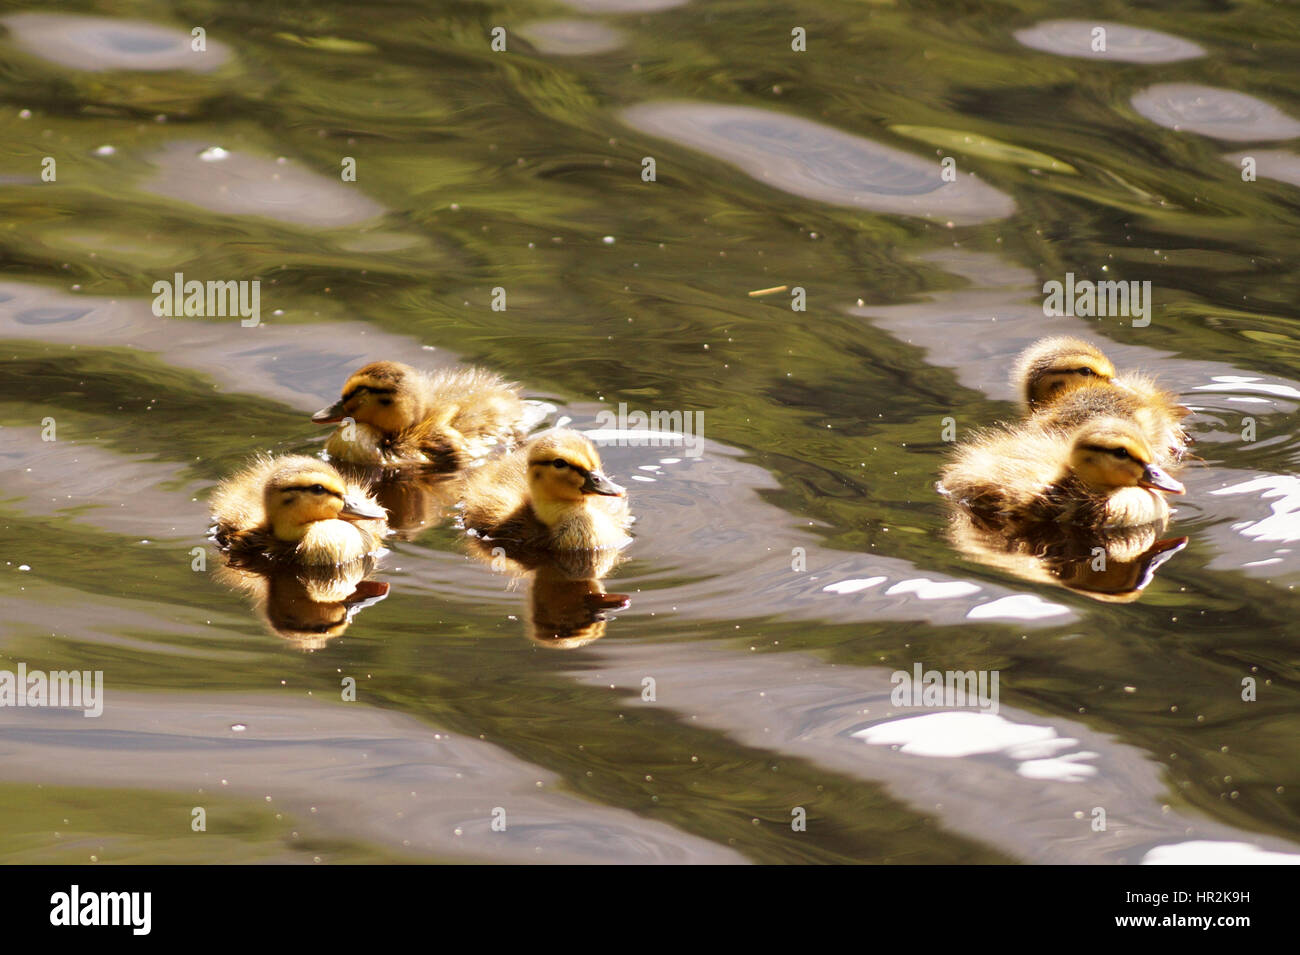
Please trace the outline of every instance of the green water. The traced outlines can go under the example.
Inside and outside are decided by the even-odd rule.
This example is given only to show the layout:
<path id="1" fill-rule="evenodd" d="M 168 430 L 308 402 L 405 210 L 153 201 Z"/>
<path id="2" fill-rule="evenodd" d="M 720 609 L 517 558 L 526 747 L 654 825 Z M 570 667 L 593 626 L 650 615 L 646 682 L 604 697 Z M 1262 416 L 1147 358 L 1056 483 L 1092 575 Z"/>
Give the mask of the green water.
<path id="1" fill-rule="evenodd" d="M 1268 3 L 1105 5 L 1100 19 L 1182 37 L 1205 54 L 1170 62 L 1089 59 L 1026 47 L 1013 34 L 1048 19 L 1097 16 L 1086 4 L 825 1 L 809 6 L 702 0 L 654 12 L 595 12 L 549 3 L 139 3 L 58 5 L 64 13 L 145 21 L 171 29 L 172 41 L 68 21 L 50 34 L 0 18 L 0 468 L 1 668 L 103 670 L 105 714 L 0 708 L 0 862 L 282 861 L 1139 862 L 1149 850 L 1202 840 L 1294 853 L 1300 776 L 1296 633 L 1300 494 L 1293 416 L 1300 399 L 1295 133 L 1267 116 L 1218 111 L 1223 137 L 1158 125 L 1130 103 L 1143 88 L 1176 82 L 1244 93 L 1300 118 L 1300 21 L 1292 8 Z M 449 523 L 394 542 L 376 574 L 392 591 L 312 653 L 271 632 L 245 596 L 217 579 L 204 499 L 217 481 L 258 450 L 316 453 L 327 435 L 307 420 L 363 361 L 386 357 L 428 367 L 454 361 L 486 364 L 588 430 L 617 407 L 700 415 L 704 448 L 603 447 L 606 469 L 629 488 L 637 538 L 604 588 L 631 597 L 597 642 L 562 652 L 528 640 L 527 590 L 469 558 Z M 1146 367 L 1183 396 L 1197 443 L 1170 533 L 1190 538 L 1134 603 L 1105 603 L 980 565 L 951 549 L 934 481 L 947 453 L 946 417 L 963 433 L 1014 414 L 1006 370 L 1028 340 L 1064 331 L 1090 336 L 1124 368 Z M 988 741 L 1010 724 L 1042 733 L 951 753 L 870 743 L 852 734 L 890 716 L 890 672 L 924 668 L 999 671 L 1002 723 L 938 735 Z M 1152 322 L 1043 316 L 1041 283 L 1067 274 L 1152 283 Z M 260 281 L 261 326 L 242 327 L 238 317 L 155 317 L 152 286 L 178 273 L 197 280 Z M 528 42 L 532 22 L 560 18 L 603 26 L 604 52 L 549 55 Z M 952 157 L 968 203 L 927 207 L 943 157 Z M 209 50 L 164 70 L 151 57 L 204 27 Z M 1018 594 L 1012 612 L 989 616 L 977 608 Z M 683 102 L 768 113 L 689 113 Z M 1258 158 L 1256 180 L 1242 179 L 1241 153 Z M 792 28 L 806 29 L 807 52 L 791 50 Z"/>

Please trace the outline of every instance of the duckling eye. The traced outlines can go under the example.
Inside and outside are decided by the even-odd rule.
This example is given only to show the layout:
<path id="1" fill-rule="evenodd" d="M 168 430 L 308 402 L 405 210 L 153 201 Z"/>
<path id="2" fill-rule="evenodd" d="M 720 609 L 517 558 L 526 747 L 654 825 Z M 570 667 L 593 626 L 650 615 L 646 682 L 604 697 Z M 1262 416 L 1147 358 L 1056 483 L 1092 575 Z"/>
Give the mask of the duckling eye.
<path id="1" fill-rule="evenodd" d="M 307 489 L 314 494 L 325 494 L 326 490 L 321 484 L 316 484 Z"/>
<path id="2" fill-rule="evenodd" d="M 1110 453 L 1119 460 L 1128 460 L 1131 456 L 1127 450 L 1123 448 L 1113 448 Z"/>
<path id="3" fill-rule="evenodd" d="M 1076 369 L 1076 373 L 1081 375 L 1085 377 L 1093 376 L 1096 374 L 1091 368 L 1085 367 L 1081 367 Z"/>
<path id="4" fill-rule="evenodd" d="M 568 462 L 561 458 L 557 458 L 551 462 L 553 466 L 557 469 L 564 469 L 569 467 Z"/>

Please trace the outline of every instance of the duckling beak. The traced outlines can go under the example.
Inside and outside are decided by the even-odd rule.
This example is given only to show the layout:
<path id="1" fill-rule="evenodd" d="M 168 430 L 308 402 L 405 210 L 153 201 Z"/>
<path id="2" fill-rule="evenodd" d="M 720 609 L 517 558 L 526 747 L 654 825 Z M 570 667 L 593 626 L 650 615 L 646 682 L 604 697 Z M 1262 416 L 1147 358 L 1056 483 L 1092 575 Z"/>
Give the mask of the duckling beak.
<path id="1" fill-rule="evenodd" d="M 625 489 L 611 481 L 599 471 L 594 470 L 589 472 L 581 489 L 584 494 L 595 494 L 609 496 L 621 497 L 625 495 Z"/>
<path id="2" fill-rule="evenodd" d="M 318 411 L 312 415 L 311 420 L 315 423 L 333 423 L 341 421 L 344 416 L 343 402 L 340 400 L 332 405 Z"/>
<path id="3" fill-rule="evenodd" d="M 606 619 L 603 613 L 624 610 L 630 605 L 631 599 L 629 595 L 614 593 L 585 594 L 583 601 L 586 608 L 594 614 L 600 614 L 596 619 Z"/>
<path id="4" fill-rule="evenodd" d="M 1144 470 L 1142 479 L 1138 482 L 1139 486 L 1156 489 L 1175 494 L 1185 494 L 1185 486 L 1162 470 L 1154 465 L 1148 465 Z"/>
<path id="5" fill-rule="evenodd" d="M 355 497 L 346 497 L 342 508 L 339 513 L 339 517 L 348 520 L 386 520 L 388 516 L 387 511 L 382 507 L 363 498 Z"/>

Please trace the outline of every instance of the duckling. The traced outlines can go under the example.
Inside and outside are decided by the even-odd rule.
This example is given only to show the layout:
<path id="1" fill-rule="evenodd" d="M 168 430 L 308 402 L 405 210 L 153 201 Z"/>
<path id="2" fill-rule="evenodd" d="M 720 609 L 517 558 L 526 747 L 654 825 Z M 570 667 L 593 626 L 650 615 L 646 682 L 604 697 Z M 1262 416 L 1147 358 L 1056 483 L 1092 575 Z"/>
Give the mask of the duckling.
<path id="1" fill-rule="evenodd" d="M 962 505 L 987 526 L 1052 521 L 1099 528 L 1122 527 L 1165 521 L 1170 510 L 1160 491 L 1181 495 L 1186 489 L 1153 461 L 1155 457 L 1141 429 L 1133 421 L 1121 418 L 1091 419 L 1072 431 L 1055 426 L 1027 425 L 986 434 L 967 444 L 943 470 L 939 490 Z"/>
<path id="2" fill-rule="evenodd" d="M 1190 440 L 1180 423 L 1191 411 L 1179 403 L 1175 395 L 1159 387 L 1150 376 L 1139 373 L 1117 376 L 1113 364 L 1099 349 L 1087 342 L 1070 337 L 1050 337 L 1034 343 L 1018 357 L 1013 374 L 1013 381 L 1027 409 L 1040 423 L 1071 428 L 1095 417 L 1131 418 L 1141 429 L 1161 462 L 1167 465 L 1180 461 Z"/>
<path id="3" fill-rule="evenodd" d="M 1151 379 L 1141 375 L 1130 375 L 1113 382 L 1110 386 L 1082 387 L 1069 392 L 1035 414 L 1041 423 L 1066 428 L 1074 427 L 1094 418 L 1105 417 L 1126 418 L 1138 426 L 1154 452 L 1157 462 L 1166 467 L 1177 467 L 1186 453 L 1190 439 L 1178 421 L 1190 411 L 1176 404 L 1173 395 L 1157 387 Z"/>
<path id="4" fill-rule="evenodd" d="M 236 564 L 254 562 L 263 559 L 282 560 L 310 567 L 330 567 L 358 560 L 376 552 L 387 530 L 385 513 L 362 486 L 347 482 L 331 465 L 308 456 L 262 456 L 218 486 L 211 501 L 216 540 Z"/>
<path id="5" fill-rule="evenodd" d="M 1108 358 L 1096 347 L 1080 339 L 1061 336 L 1042 339 L 1027 348 L 1018 357 L 1011 378 L 1030 413 L 1037 412 L 1072 390 L 1096 384 L 1110 385 L 1116 375 L 1116 370 Z"/>
<path id="6" fill-rule="evenodd" d="M 518 450 L 486 464 L 469 474 L 463 486 L 461 524 L 478 537 L 505 544 L 509 558 L 530 564 L 540 555 L 621 547 L 630 541 L 628 529 L 630 517 L 624 489 L 602 474 L 600 458 L 593 444 L 579 432 L 556 428 L 538 436 Z"/>
<path id="7" fill-rule="evenodd" d="M 383 361 L 367 364 L 347 378 L 340 400 L 311 416 L 315 423 L 345 422 L 329 439 L 326 449 L 330 457 L 344 462 L 376 466 L 431 465 L 438 470 L 455 471 L 499 443 L 511 446 L 523 437 L 524 408 L 515 385 L 486 370 L 476 368 L 450 369 L 428 373 L 397 362 Z"/>

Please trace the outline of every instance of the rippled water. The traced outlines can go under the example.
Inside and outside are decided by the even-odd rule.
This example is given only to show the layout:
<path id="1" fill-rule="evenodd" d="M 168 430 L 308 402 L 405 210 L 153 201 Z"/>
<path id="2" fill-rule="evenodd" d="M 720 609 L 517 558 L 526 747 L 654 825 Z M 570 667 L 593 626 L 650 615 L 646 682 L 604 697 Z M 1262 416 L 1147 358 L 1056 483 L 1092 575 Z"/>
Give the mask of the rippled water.
<path id="1" fill-rule="evenodd" d="M 1094 23 L 1033 2 L 981 12 L 932 4 L 833 1 L 807 7 L 672 0 L 572 0 L 564 5 L 395 4 L 361 17 L 353 4 L 202 4 L 190 13 L 92 7 L 75 16 L 13 3 L 0 18 L 0 278 L 3 631 L 0 668 L 103 670 L 104 713 L 0 706 L 0 862 L 29 861 L 1263 862 L 1299 859 L 1296 638 L 1300 552 L 1298 263 L 1300 36 L 1290 14 L 1262 5 L 1221 12 L 1160 3 Z M 432 368 L 475 361 L 515 379 L 550 417 L 603 435 L 606 469 L 630 489 L 637 538 L 596 594 L 549 577 L 523 581 L 470 558 L 455 526 L 434 519 L 442 488 L 404 489 L 411 529 L 393 541 L 363 602 L 316 607 L 333 628 L 310 640 L 280 637 L 294 585 L 232 586 L 207 538 L 210 490 L 255 451 L 318 452 L 326 436 L 307 420 L 362 362 L 383 357 Z M 1027 342 L 1061 332 L 1098 342 L 1121 368 L 1150 369 L 1190 407 L 1196 454 L 1169 533 L 1183 537 L 1134 602 L 1103 602 L 964 557 L 950 546 L 934 481 L 948 451 L 946 419 L 962 434 L 1014 414 L 1007 368 Z M 1152 282 L 1152 321 L 1044 317 L 1042 286 L 1065 276 Z M 153 286 L 178 274 L 201 281 L 260 281 L 260 326 L 232 317 L 156 317 Z M 998 672 L 998 711 L 897 707 L 890 675 L 924 669 Z M 679 412 L 701 426 L 694 448 L 626 440 L 633 412 Z M 545 645 L 578 614 L 580 639 Z M 207 810 L 207 834 L 190 831 L 194 807 Z"/>

